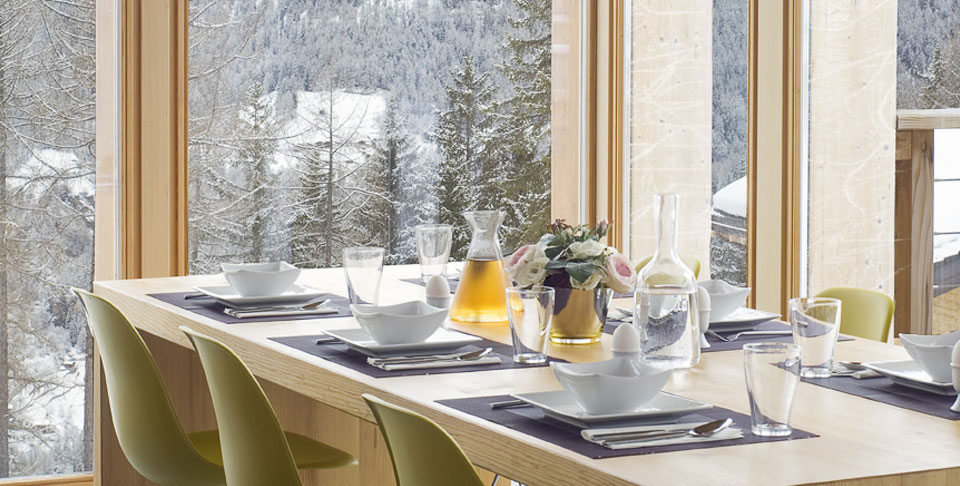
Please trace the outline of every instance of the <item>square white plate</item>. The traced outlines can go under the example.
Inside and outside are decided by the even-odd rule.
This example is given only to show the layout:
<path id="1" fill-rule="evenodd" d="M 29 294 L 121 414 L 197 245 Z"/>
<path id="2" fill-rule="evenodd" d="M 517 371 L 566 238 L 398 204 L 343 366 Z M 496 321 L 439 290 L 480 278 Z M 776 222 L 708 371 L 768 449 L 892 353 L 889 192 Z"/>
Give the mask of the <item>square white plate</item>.
<path id="1" fill-rule="evenodd" d="M 440 328 L 422 343 L 381 345 L 376 343 L 364 329 L 343 329 L 326 331 L 327 334 L 347 344 L 350 348 L 367 356 L 380 357 L 402 355 L 408 355 L 412 356 L 450 352 L 467 345 L 480 342 L 483 338 L 459 332 Z"/>
<path id="2" fill-rule="evenodd" d="M 547 415 L 579 427 L 610 422 L 637 421 L 670 418 L 712 408 L 711 404 L 696 401 L 667 393 L 662 391 L 650 401 L 635 411 L 622 413 L 594 415 L 588 413 L 576 402 L 571 394 L 565 390 L 518 394 L 511 395 L 515 398 L 542 409 Z"/>
<path id="3" fill-rule="evenodd" d="M 917 363 L 912 360 L 905 360 L 901 361 L 894 361 L 863 363 L 863 366 L 867 368 L 882 374 L 888 377 L 896 384 L 942 395 L 951 396 L 958 395 L 952 383 L 935 382 L 930 377 Z"/>
<path id="4" fill-rule="evenodd" d="M 312 288 L 295 284 L 280 295 L 248 297 L 240 296 L 233 287 L 228 285 L 216 286 L 196 287 L 195 290 L 208 296 L 228 307 L 244 307 L 275 304 L 280 305 L 292 305 L 306 303 L 329 293 Z"/>
<path id="5" fill-rule="evenodd" d="M 741 307 L 732 314 L 722 320 L 710 323 L 710 329 L 718 332 L 751 330 L 758 325 L 781 317 L 780 314 L 769 312 L 743 307 Z"/>

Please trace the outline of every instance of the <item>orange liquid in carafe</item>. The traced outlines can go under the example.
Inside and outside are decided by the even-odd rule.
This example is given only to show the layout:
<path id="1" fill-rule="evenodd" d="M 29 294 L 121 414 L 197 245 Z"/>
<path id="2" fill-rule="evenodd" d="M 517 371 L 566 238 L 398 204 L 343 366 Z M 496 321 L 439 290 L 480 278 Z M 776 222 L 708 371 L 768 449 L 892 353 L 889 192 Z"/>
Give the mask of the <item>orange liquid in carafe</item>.
<path id="1" fill-rule="evenodd" d="M 506 290 L 506 278 L 502 261 L 498 259 L 487 260 L 473 259 L 468 259 L 466 263 L 451 306 L 449 314 L 451 320 L 462 322 L 476 323 L 503 322 L 507 321 Z"/>

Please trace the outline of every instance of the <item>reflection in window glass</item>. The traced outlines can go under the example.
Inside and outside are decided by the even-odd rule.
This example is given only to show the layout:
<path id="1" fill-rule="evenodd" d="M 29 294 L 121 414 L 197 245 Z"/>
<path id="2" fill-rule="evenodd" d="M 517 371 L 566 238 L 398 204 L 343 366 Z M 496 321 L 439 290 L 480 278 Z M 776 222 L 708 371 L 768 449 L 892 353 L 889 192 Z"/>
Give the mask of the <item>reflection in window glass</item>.
<path id="1" fill-rule="evenodd" d="M 960 108 L 960 78 L 960 28 L 960 3 L 956 0 L 897 0 L 897 107 L 903 109 Z"/>
<path id="2" fill-rule="evenodd" d="M 934 302 L 933 329 L 936 334 L 956 330 L 960 317 L 960 129 L 945 129 L 934 131 L 934 236 L 933 240 Z"/>
<path id="3" fill-rule="evenodd" d="M 191 273 L 215 272 L 222 261 L 287 260 L 305 267 L 338 265 L 343 247 L 362 245 L 386 247 L 388 263 L 415 262 L 414 225 L 436 221 L 456 226 L 453 258 L 464 258 L 469 235 L 460 213 L 472 209 L 499 208 L 507 212 L 502 238 L 505 251 L 538 237 L 549 217 L 551 13 L 550 0 L 481 0 L 450 2 L 426 0 L 363 2 L 337 0 L 262 2 L 235 0 L 207 2 L 190 1 L 190 226 L 189 257 Z"/>
<path id="4" fill-rule="evenodd" d="M 0 374 L 0 409 L 8 413 L 0 422 L 0 478 L 76 472 L 91 469 L 93 447 L 91 347 L 83 311 L 69 287 L 90 288 L 93 275 L 95 60 L 94 27 L 94 0 L 48 2 L 5 0 L 0 8 Z"/>

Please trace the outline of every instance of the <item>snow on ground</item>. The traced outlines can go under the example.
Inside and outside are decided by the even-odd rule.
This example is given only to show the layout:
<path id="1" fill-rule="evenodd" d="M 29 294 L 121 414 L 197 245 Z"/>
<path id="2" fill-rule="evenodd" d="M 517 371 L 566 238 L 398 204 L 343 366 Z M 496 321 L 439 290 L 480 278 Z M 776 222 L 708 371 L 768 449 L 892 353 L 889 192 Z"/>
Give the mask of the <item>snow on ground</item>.
<path id="1" fill-rule="evenodd" d="M 713 196 L 713 207 L 714 211 L 719 211 L 732 216 L 746 217 L 747 213 L 747 203 L 746 199 L 747 193 L 747 183 L 746 176 L 741 178 L 718 190 Z"/>

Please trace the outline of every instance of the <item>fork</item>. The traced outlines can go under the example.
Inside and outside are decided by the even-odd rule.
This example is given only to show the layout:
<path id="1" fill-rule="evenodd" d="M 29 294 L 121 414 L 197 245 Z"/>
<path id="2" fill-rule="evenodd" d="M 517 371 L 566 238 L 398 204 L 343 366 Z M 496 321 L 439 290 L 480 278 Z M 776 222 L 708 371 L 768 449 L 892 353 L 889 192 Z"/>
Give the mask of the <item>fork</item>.
<path id="1" fill-rule="evenodd" d="M 729 336 L 724 336 L 712 330 L 707 329 L 706 333 L 725 342 L 736 342 L 741 336 L 760 335 L 792 335 L 792 330 L 782 330 L 760 331 L 744 331 L 733 334 Z"/>

